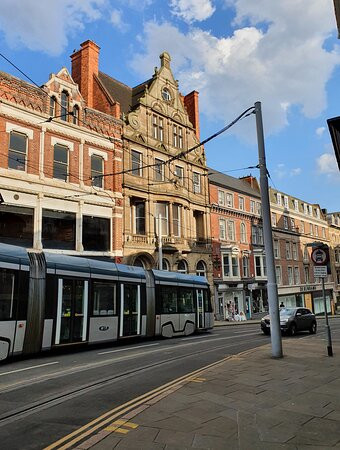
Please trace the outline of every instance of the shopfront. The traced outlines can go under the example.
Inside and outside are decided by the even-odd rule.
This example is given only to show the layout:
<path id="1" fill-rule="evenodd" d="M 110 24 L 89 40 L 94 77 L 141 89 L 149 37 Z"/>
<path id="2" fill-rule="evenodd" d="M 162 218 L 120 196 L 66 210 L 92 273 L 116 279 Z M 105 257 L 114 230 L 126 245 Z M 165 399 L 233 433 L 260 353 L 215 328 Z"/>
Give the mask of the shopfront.
<path id="1" fill-rule="evenodd" d="M 324 307 L 322 289 L 321 285 L 304 285 L 293 288 L 289 287 L 283 287 L 278 289 L 279 304 L 283 304 L 286 307 L 305 307 L 311 310 L 314 314 L 319 315 L 324 313 Z M 333 313 L 333 289 L 331 283 L 326 283 L 325 288 L 327 311 L 329 313 Z"/>

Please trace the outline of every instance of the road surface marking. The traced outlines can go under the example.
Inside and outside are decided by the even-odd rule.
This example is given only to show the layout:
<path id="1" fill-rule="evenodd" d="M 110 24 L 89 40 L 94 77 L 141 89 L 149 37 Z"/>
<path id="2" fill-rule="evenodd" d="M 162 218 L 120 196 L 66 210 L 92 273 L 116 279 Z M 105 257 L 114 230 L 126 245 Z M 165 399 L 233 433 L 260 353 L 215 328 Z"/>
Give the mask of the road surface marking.
<path id="1" fill-rule="evenodd" d="M 29 367 L 18 369 L 11 371 L 0 373 L 0 376 L 2 376 L 14 373 L 30 370 L 46 366 L 52 365 L 59 364 L 59 361 L 54 361 L 56 362 L 52 362 Z"/>
<path id="2" fill-rule="evenodd" d="M 121 405 L 105 413 L 78 429 L 74 431 L 48 446 L 43 450 L 51 450 L 57 448 L 60 450 L 68 449 L 100 428 L 109 423 L 114 419 L 122 416 L 122 414 L 127 413 L 138 406 L 159 395 L 159 394 L 168 390 L 170 394 L 173 388 L 178 385 L 188 382 L 188 378 L 198 375 L 210 368 L 222 364 L 232 356 L 228 356 L 220 360 L 169 382 Z M 60 445 L 65 443 L 65 445 Z"/>
<path id="3" fill-rule="evenodd" d="M 154 343 L 152 344 L 143 345 L 132 347 L 128 347 L 126 348 L 113 350 L 102 352 L 97 353 L 98 355 L 102 355 L 111 353 L 120 352 L 128 350 L 143 348 L 153 346 L 159 345 L 159 343 Z"/>

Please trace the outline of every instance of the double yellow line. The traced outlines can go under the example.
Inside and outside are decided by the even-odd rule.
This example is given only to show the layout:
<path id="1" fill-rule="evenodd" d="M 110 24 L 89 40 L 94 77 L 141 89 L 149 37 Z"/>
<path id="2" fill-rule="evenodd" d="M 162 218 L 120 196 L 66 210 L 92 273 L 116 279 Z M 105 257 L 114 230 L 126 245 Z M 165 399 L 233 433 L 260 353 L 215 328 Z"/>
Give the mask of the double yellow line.
<path id="1" fill-rule="evenodd" d="M 226 361 L 233 358 L 233 356 L 229 356 L 206 366 L 176 379 L 125 403 L 109 411 L 78 429 L 55 442 L 44 449 L 45 450 L 54 450 L 52 449 L 64 450 L 72 448 L 76 444 L 83 440 L 87 437 L 122 415 L 127 413 L 139 406 L 145 404 L 157 401 L 157 397 L 165 397 L 167 392 L 169 394 L 187 382 L 191 382 L 194 377 L 211 368 L 222 364 Z"/>

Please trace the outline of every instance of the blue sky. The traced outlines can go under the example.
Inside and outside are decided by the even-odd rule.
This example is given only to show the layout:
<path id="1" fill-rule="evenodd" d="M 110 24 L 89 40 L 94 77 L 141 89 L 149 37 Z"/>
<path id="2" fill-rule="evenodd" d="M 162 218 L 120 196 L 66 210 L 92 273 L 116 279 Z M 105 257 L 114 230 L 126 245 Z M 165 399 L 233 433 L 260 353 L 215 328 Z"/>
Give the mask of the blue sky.
<path id="1" fill-rule="evenodd" d="M 340 42 L 337 38 L 335 19 L 332 0 L 173 0 L 33 0 L 0 0 L 0 46 L 3 53 L 39 84 L 46 82 L 50 72 L 56 72 L 63 66 L 70 68 L 70 55 L 84 40 L 93 39 L 100 47 L 100 69 L 130 86 L 138 84 L 152 75 L 154 67 L 159 65 L 159 54 L 165 50 L 170 53 L 175 77 L 179 80 L 181 93 L 185 94 L 194 89 L 200 92 L 201 138 L 206 138 L 232 120 L 245 109 L 258 100 L 262 102 L 268 166 L 274 186 L 278 189 L 310 202 L 318 203 L 329 211 L 340 211 L 340 179 L 325 119 L 340 115 Z M 257 153 L 254 116 L 250 116 L 239 123 L 224 135 L 206 145 L 208 165 L 236 177 L 251 173 L 258 176 L 257 170 L 234 170 L 257 164 Z M 23 78 L 7 63 L 0 58 L 0 69 Z"/>

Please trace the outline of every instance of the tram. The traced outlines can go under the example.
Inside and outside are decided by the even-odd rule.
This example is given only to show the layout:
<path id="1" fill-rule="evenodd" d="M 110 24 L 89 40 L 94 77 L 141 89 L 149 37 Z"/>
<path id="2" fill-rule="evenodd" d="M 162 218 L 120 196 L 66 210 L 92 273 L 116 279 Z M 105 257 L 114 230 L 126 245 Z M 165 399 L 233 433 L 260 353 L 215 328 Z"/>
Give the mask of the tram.
<path id="1" fill-rule="evenodd" d="M 104 343 L 111 342 L 130 337 L 144 337 L 161 336 L 169 338 L 181 335 L 189 335 L 198 330 L 207 330 L 213 328 L 213 316 L 208 282 L 205 277 L 157 270 L 144 270 L 143 268 L 118 264 L 112 262 L 53 253 L 28 251 L 24 248 L 0 243 L 0 360 L 5 360 L 11 356 L 33 354 L 59 347 Z"/>

